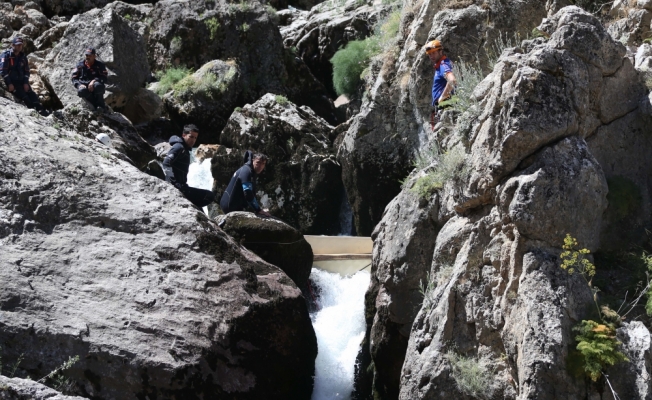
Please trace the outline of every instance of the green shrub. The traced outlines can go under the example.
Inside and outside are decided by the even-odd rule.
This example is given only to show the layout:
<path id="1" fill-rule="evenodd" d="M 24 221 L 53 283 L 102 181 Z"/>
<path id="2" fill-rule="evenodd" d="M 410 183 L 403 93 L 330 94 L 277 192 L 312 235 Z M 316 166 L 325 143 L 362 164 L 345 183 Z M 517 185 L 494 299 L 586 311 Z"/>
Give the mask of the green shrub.
<path id="1" fill-rule="evenodd" d="M 265 9 L 270 18 L 275 25 L 278 25 L 280 20 L 278 16 L 277 11 L 274 7 L 268 4 L 265 4 Z"/>
<path id="2" fill-rule="evenodd" d="M 125 19 L 129 21 L 133 20 L 132 19 L 132 16 L 129 14 L 127 14 L 124 16 L 124 20 Z"/>
<path id="3" fill-rule="evenodd" d="M 161 96 L 170 91 L 174 86 L 176 84 L 181 81 L 192 73 L 192 70 L 184 67 L 172 67 L 163 71 L 159 71 L 156 75 L 159 80 L 159 84 L 156 89 L 156 93 Z"/>
<path id="4" fill-rule="evenodd" d="M 429 311 L 434 303 L 434 299 L 433 295 L 436 285 L 435 279 L 431 279 L 430 273 L 427 272 L 425 284 L 422 280 L 420 280 L 419 291 L 422 297 L 422 301 L 423 301 L 422 305 L 425 309 Z"/>
<path id="5" fill-rule="evenodd" d="M 222 94 L 228 89 L 228 85 L 232 80 L 236 73 L 235 68 L 230 68 L 224 76 L 219 76 L 210 72 L 205 72 L 199 78 L 195 75 L 189 75 L 176 83 L 173 87 L 175 93 L 175 97 L 180 98 L 198 95 L 211 99 L 215 99 Z"/>
<path id="6" fill-rule="evenodd" d="M 245 22 L 239 28 L 240 31 L 244 33 L 245 33 L 249 30 L 250 26 L 249 24 Z"/>
<path id="7" fill-rule="evenodd" d="M 205 24 L 209 31 L 209 36 L 211 40 L 214 40 L 216 36 L 217 31 L 220 26 L 220 24 L 215 16 L 204 21 Z"/>
<path id="8" fill-rule="evenodd" d="M 285 96 L 281 95 L 276 95 L 275 98 L 276 103 L 277 103 L 280 105 L 285 105 L 289 103 L 289 101 Z"/>
<path id="9" fill-rule="evenodd" d="M 578 343 L 577 350 L 582 354 L 584 361 L 584 370 L 588 377 L 594 382 L 598 380 L 601 376 L 606 367 L 614 365 L 619 362 L 628 362 L 627 357 L 617 349 L 620 344 L 616 338 L 615 328 L 609 324 L 600 324 L 591 320 L 584 320 L 572 329 L 579 334 L 575 338 Z"/>
<path id="10" fill-rule="evenodd" d="M 444 184 L 449 181 L 454 181 L 459 182 L 464 180 L 468 176 L 469 170 L 466 161 L 466 155 L 463 149 L 458 147 L 439 156 L 438 162 L 434 169 L 418 179 L 410 190 L 416 193 L 421 197 L 427 197 L 436 190 L 443 188 Z"/>
<path id="11" fill-rule="evenodd" d="M 446 356 L 451 365 L 451 374 L 461 392 L 467 395 L 478 398 L 491 398 L 492 390 L 491 386 L 493 371 L 487 366 L 485 362 L 474 357 L 466 357 L 458 354 L 453 351 L 449 351 Z"/>
<path id="12" fill-rule="evenodd" d="M 333 67 L 333 82 L 337 95 L 355 96 L 362 81 L 362 77 L 369 65 L 373 57 L 387 51 L 391 51 L 395 47 L 400 23 L 400 11 L 395 11 L 377 25 L 374 35 L 362 40 L 351 41 L 344 48 L 337 51 L 331 60 Z"/>

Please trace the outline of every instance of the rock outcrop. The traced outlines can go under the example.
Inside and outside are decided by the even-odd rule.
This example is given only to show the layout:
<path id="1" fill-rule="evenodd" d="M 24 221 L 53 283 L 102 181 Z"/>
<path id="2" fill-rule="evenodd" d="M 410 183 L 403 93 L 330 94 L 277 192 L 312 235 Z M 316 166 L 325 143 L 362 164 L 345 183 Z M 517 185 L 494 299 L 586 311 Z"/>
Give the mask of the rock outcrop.
<path id="1" fill-rule="evenodd" d="M 96 9 L 74 16 L 69 23 L 60 41 L 48 54 L 39 72 L 40 76 L 46 81 L 64 106 L 82 102 L 71 82 L 71 71 L 83 57 L 84 50 L 90 46 L 95 47 L 100 61 L 104 62 L 109 73 L 105 97 L 107 104 L 118 110 L 122 109 L 130 98 L 134 96 L 150 77 L 150 73 L 144 39 L 113 7 L 108 6 L 103 9 Z"/>
<path id="2" fill-rule="evenodd" d="M 10 378 L 0 375 L 0 400 L 88 400 L 84 397 L 74 396 L 66 396 L 55 390 L 32 380 L 17 378 Z"/>
<path id="3" fill-rule="evenodd" d="M 44 376 L 75 355 L 80 359 L 63 374 L 73 383 L 72 392 L 89 398 L 116 399 L 163 398 L 308 399 L 311 393 L 317 347 L 307 308 L 300 291 L 285 273 L 237 244 L 175 189 L 107 153 L 103 145 L 55 126 L 52 120 L 31 116 L 28 110 L 14 107 L 8 100 L 0 99 L 2 129 L 13 135 L 0 135 L 0 250 L 0 311 L 0 339 L 3 365 L 12 365 L 21 357 L 15 376 Z"/>
<path id="4" fill-rule="evenodd" d="M 373 279 L 366 299 L 368 332 L 357 380 L 377 397 L 407 399 L 470 398 L 456 382 L 458 372 L 452 361 L 455 354 L 465 355 L 491 372 L 485 395 L 489 398 L 524 399 L 591 398 L 597 389 L 579 383 L 565 368 L 575 340 L 571 328 L 583 319 L 590 319 L 591 290 L 577 274 L 571 276 L 560 268 L 559 256 L 565 234 L 573 235 L 582 246 L 594 252 L 640 241 L 643 227 L 649 226 L 650 186 L 644 177 L 652 173 L 651 146 L 645 139 L 650 133 L 650 105 L 642 79 L 625 53 L 625 46 L 613 40 L 596 18 L 576 7 L 566 7 L 537 27 L 545 36 L 505 51 L 491 73 L 476 87 L 473 97 L 477 103 L 461 115 L 454 116 L 458 124 L 451 127 L 447 114 L 435 133 L 447 154 L 463 154 L 463 161 L 434 193 L 417 189 L 434 169 L 451 168 L 447 156 L 439 156 L 421 171 L 414 171 L 402 192 L 388 207 L 374 235 Z M 613 385 L 617 393 L 637 393 L 633 398 L 647 397 L 636 374 L 621 374 Z M 625 202 L 638 196 L 636 213 L 626 208 L 612 195 L 623 187 Z M 642 347 L 631 352 L 636 370 L 647 371 Z M 409 335 L 398 387 L 396 383 L 396 359 L 400 358 Z M 420 281 L 431 283 L 421 304 L 417 303 Z M 411 245 L 425 252 L 407 252 Z M 424 144 L 420 149 L 423 155 L 429 146 Z"/>
<path id="5" fill-rule="evenodd" d="M 312 76 L 309 69 L 288 50 L 283 48 L 282 39 L 272 15 L 258 2 L 228 3 L 222 0 L 211 2 L 193 2 L 174 0 L 164 0 L 157 3 L 149 16 L 152 22 L 147 40 L 149 62 L 153 71 L 163 71 L 171 65 L 197 69 L 214 60 L 236 60 L 239 77 L 239 102 L 234 106 L 243 106 L 247 103 L 252 103 L 267 93 L 284 95 L 297 104 L 307 106 L 331 123 L 335 122 L 334 107 L 324 86 Z M 223 124 L 211 127 L 214 137 L 219 136 L 219 131 L 223 128 Z M 216 111 L 224 121 L 229 116 L 220 109 Z M 225 99 L 231 103 L 232 98 L 230 93 Z"/>
<path id="6" fill-rule="evenodd" d="M 283 222 L 272 218 L 262 218 L 248 212 L 232 212 L 217 219 L 219 226 L 239 243 L 259 256 L 264 260 L 280 268 L 293 280 L 298 287 L 303 289 L 307 288 L 308 280 L 312 267 L 313 253 L 310 245 L 300 232 Z"/>
<path id="7" fill-rule="evenodd" d="M 220 143 L 232 151 L 222 150 L 211 160 L 216 192 L 221 193 L 227 186 L 233 174 L 241 165 L 244 151 L 250 149 L 265 154 L 270 158 L 264 171 L 258 179 L 258 198 L 263 208 L 269 208 L 272 215 L 285 221 L 305 234 L 336 234 L 340 233 L 339 213 L 342 196 L 341 169 L 335 158 L 330 135 L 334 128 L 306 107 L 298 107 L 283 97 L 267 94 L 255 103 L 233 113 L 220 137 Z"/>
<path id="8" fill-rule="evenodd" d="M 362 3 L 356 0 L 350 0 L 343 2 L 325 2 L 315 6 L 310 11 L 292 10 L 286 10 L 282 19 L 287 25 L 279 27 L 285 47 L 294 47 L 297 54 L 310 69 L 313 75 L 320 81 L 326 84 L 332 95 L 336 96 L 332 82 L 333 69 L 330 60 L 336 52 L 350 41 L 363 39 L 371 35 L 377 22 L 389 13 L 391 5 L 376 4 L 376 2 Z"/>
<path id="9" fill-rule="evenodd" d="M 443 2 L 436 0 L 408 2 L 404 8 L 397 43 L 401 43 L 400 49 L 394 48 L 371 64 L 367 80 L 368 97 L 364 101 L 359 114 L 355 117 L 340 147 L 338 157 L 343 167 L 343 179 L 354 214 L 357 233 L 368 236 L 380 220 L 386 206 L 401 190 L 400 182 L 409 174 L 414 160 L 420 149 L 437 142 L 430 126 L 431 107 L 432 65 L 421 49 L 428 39 L 436 38 L 443 41 L 449 57 L 455 61 L 464 60 L 475 65 L 478 60 L 484 66 L 496 41 L 512 40 L 516 33 L 524 39 L 548 12 L 546 1 L 527 1 Z"/>

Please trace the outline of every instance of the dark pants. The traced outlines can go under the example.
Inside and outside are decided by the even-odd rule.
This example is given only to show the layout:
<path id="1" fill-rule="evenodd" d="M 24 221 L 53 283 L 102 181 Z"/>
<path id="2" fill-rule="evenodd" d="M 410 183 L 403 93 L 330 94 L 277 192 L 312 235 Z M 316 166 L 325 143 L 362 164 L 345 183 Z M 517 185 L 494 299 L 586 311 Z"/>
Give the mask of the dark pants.
<path id="1" fill-rule="evenodd" d="M 24 85 L 21 81 L 21 83 L 12 83 L 14 87 L 14 91 L 12 93 L 16 98 L 24 103 L 28 108 L 33 109 L 40 111 L 44 110 L 43 106 L 42 106 L 38 97 L 33 90 L 30 89 L 27 93 L 24 89 Z"/>
<path id="2" fill-rule="evenodd" d="M 181 189 L 180 189 L 186 198 L 198 207 L 202 208 L 213 202 L 215 198 L 212 191 L 191 187 L 187 185 Z"/>
<path id="3" fill-rule="evenodd" d="M 87 87 L 82 89 L 78 89 L 77 93 L 79 97 L 83 98 L 90 102 L 94 107 L 99 107 L 106 108 L 106 105 L 104 101 L 105 85 L 100 82 L 95 82 L 93 85 L 94 89 L 92 93 Z"/>

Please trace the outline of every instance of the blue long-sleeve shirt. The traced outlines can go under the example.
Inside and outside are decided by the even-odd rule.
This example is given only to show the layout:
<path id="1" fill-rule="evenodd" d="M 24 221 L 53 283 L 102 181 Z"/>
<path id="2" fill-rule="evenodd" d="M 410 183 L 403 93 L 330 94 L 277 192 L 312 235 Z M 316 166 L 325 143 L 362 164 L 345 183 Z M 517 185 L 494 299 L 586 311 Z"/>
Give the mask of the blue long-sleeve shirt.
<path id="1" fill-rule="evenodd" d="M 453 66 L 451 61 L 444 55 L 441 60 L 435 64 L 434 68 L 435 72 L 433 80 L 432 93 L 432 106 L 436 105 L 444 90 L 447 84 L 446 74 L 452 71 Z"/>

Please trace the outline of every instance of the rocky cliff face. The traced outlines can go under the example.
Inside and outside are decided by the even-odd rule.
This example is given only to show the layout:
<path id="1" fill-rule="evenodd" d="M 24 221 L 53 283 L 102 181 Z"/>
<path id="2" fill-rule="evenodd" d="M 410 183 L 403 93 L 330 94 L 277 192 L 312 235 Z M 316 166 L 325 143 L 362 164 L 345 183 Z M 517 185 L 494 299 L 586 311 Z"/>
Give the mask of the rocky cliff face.
<path id="1" fill-rule="evenodd" d="M 486 385 L 485 397 L 522 399 L 591 398 L 597 389 L 573 377 L 566 367 L 573 344 L 572 326 L 586 318 L 592 295 L 584 282 L 560 269 L 558 258 L 565 234 L 570 234 L 591 251 L 612 248 L 628 240 L 641 241 L 640 231 L 616 238 L 625 226 L 649 226 L 649 214 L 640 211 L 649 205 L 650 146 L 645 138 L 649 135 L 650 110 L 645 87 L 621 43 L 614 41 L 596 18 L 576 7 L 566 7 L 537 27 L 545 36 L 504 52 L 490 75 L 473 92 L 478 104 L 457 118 L 457 127 L 438 129 L 445 151 L 464 155 L 456 177 L 447 181 L 441 189 L 416 196 L 418 181 L 442 166 L 447 157 L 441 157 L 422 171 L 413 174 L 400 195 L 388 207 L 375 233 L 372 283 L 367 295 L 368 341 L 359 358 L 370 362 L 360 366 L 359 382 L 378 397 L 407 399 L 472 398 L 458 386 L 451 354 L 463 354 L 490 368 L 493 377 Z M 618 214 L 616 202 L 608 195 L 617 181 L 629 181 L 641 198 L 638 212 Z M 648 398 L 649 383 L 637 386 L 635 374 L 621 374 L 623 381 L 612 382 L 617 393 L 635 393 L 632 398 Z M 432 282 L 420 304 L 419 282 Z M 635 366 L 647 365 L 643 353 L 637 353 Z M 400 375 L 396 363 L 405 354 Z M 647 329 L 639 342 L 650 339 Z"/>
<path id="2" fill-rule="evenodd" d="M 73 383 L 73 393 L 100 399 L 177 398 L 285 399 L 310 397 L 317 343 L 300 289 L 280 270 L 241 247 L 183 197 L 175 188 L 114 157 L 104 146 L 28 112 L 0 98 L 1 115 L 2 130 L 13 133 L 0 136 L 0 288 L 0 339 L 3 365 L 13 365 L 19 360 L 16 376 L 43 377 L 74 355 L 80 360 L 64 373 Z"/>

